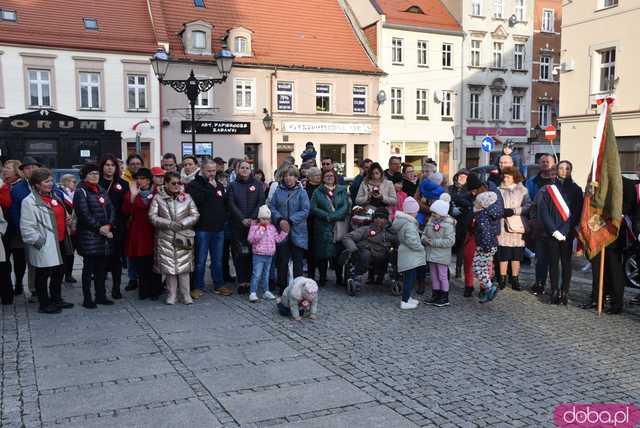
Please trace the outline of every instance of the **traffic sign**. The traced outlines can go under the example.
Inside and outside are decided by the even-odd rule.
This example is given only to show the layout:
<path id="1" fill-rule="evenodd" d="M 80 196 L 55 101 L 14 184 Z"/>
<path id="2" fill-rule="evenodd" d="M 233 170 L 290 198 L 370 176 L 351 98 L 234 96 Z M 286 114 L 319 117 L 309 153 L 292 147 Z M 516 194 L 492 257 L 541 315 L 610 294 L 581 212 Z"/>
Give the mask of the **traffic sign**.
<path id="1" fill-rule="evenodd" d="M 555 139 L 557 134 L 557 130 L 555 126 L 551 125 L 550 125 L 545 128 L 545 138 L 550 141 L 556 140 Z"/>
<path id="2" fill-rule="evenodd" d="M 493 137 L 489 136 L 485 136 L 482 141 L 481 143 L 481 147 L 484 152 L 490 153 L 495 147 L 495 140 Z"/>

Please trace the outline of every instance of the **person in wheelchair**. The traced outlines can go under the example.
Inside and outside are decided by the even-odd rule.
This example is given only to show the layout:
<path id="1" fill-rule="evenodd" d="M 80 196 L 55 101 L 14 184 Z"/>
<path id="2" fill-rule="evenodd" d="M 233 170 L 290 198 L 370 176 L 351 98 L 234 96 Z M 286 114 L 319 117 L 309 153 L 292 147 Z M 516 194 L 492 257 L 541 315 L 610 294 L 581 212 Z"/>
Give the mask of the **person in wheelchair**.
<path id="1" fill-rule="evenodd" d="M 396 235 L 390 230 L 389 215 L 387 208 L 380 207 L 376 209 L 373 215 L 373 221 L 370 225 L 361 227 L 349 233 L 343 237 L 342 242 L 345 249 L 341 262 L 345 262 L 349 257 L 353 268 L 350 274 L 358 290 L 362 287 L 362 282 L 359 277 L 373 268 L 375 277 L 375 282 L 382 283 L 387 267 L 392 247 L 397 246 L 398 242 Z"/>

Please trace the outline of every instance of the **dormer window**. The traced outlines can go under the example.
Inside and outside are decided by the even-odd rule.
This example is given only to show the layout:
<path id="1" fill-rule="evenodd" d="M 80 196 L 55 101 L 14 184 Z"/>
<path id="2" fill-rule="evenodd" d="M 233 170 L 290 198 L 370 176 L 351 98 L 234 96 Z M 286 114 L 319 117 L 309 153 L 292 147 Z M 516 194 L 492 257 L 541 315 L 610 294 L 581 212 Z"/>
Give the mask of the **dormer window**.
<path id="1" fill-rule="evenodd" d="M 98 24 L 97 19 L 93 18 L 83 18 L 84 25 L 85 29 L 90 30 L 98 30 Z"/>
<path id="2" fill-rule="evenodd" d="M 206 33 L 203 31 L 193 31 L 192 34 L 192 45 L 193 49 L 197 49 L 201 50 L 206 49 Z"/>
<path id="3" fill-rule="evenodd" d="M 414 5 L 405 10 L 405 12 L 419 14 L 424 14 L 424 13 L 420 7 Z"/>
<path id="4" fill-rule="evenodd" d="M 227 35 L 227 41 L 233 52 L 234 56 L 251 56 L 253 51 L 252 48 L 252 30 L 242 27 L 238 27 L 236 28 L 230 29 Z"/>
<path id="5" fill-rule="evenodd" d="M 248 50 L 248 41 L 246 37 L 242 36 L 237 36 L 239 37 L 235 37 L 234 44 L 234 52 L 240 54 L 245 54 L 249 53 Z"/>
<path id="6" fill-rule="evenodd" d="M 17 20 L 17 14 L 15 10 L 1 9 L 0 12 L 0 19 L 3 21 L 7 21 L 16 22 Z"/>
<path id="7" fill-rule="evenodd" d="M 194 0 L 194 6 L 200 8 L 205 8 L 205 4 L 204 0 Z"/>

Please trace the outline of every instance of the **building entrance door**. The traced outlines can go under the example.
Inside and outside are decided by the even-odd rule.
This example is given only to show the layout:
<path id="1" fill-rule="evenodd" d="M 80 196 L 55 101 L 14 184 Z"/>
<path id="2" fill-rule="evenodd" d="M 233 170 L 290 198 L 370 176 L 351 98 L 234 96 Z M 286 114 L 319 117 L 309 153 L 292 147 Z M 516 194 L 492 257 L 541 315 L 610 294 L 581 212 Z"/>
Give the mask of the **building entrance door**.
<path id="1" fill-rule="evenodd" d="M 50 169 L 53 169 L 57 167 L 57 159 L 58 155 L 57 146 L 57 140 L 51 139 L 25 139 L 25 156 L 33 157 L 44 166 Z"/>

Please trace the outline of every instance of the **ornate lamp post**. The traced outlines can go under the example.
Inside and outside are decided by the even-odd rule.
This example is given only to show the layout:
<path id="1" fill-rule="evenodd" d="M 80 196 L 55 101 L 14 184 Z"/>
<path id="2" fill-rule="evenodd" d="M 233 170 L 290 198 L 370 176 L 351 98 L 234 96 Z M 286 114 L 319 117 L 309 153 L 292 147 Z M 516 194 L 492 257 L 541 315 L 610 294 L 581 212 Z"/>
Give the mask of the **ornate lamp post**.
<path id="1" fill-rule="evenodd" d="M 190 104 L 191 114 L 191 133 L 193 148 L 195 154 L 196 134 L 195 107 L 199 94 L 210 90 L 214 85 L 222 83 L 227 79 L 233 65 L 234 56 L 229 50 L 223 49 L 215 55 L 217 67 L 221 77 L 213 79 L 196 79 L 193 69 L 190 72 L 189 77 L 185 80 L 164 80 L 170 64 L 170 58 L 167 52 L 163 49 L 159 49 L 154 55 L 151 60 L 152 66 L 159 83 L 169 86 L 178 92 L 186 94 Z"/>

